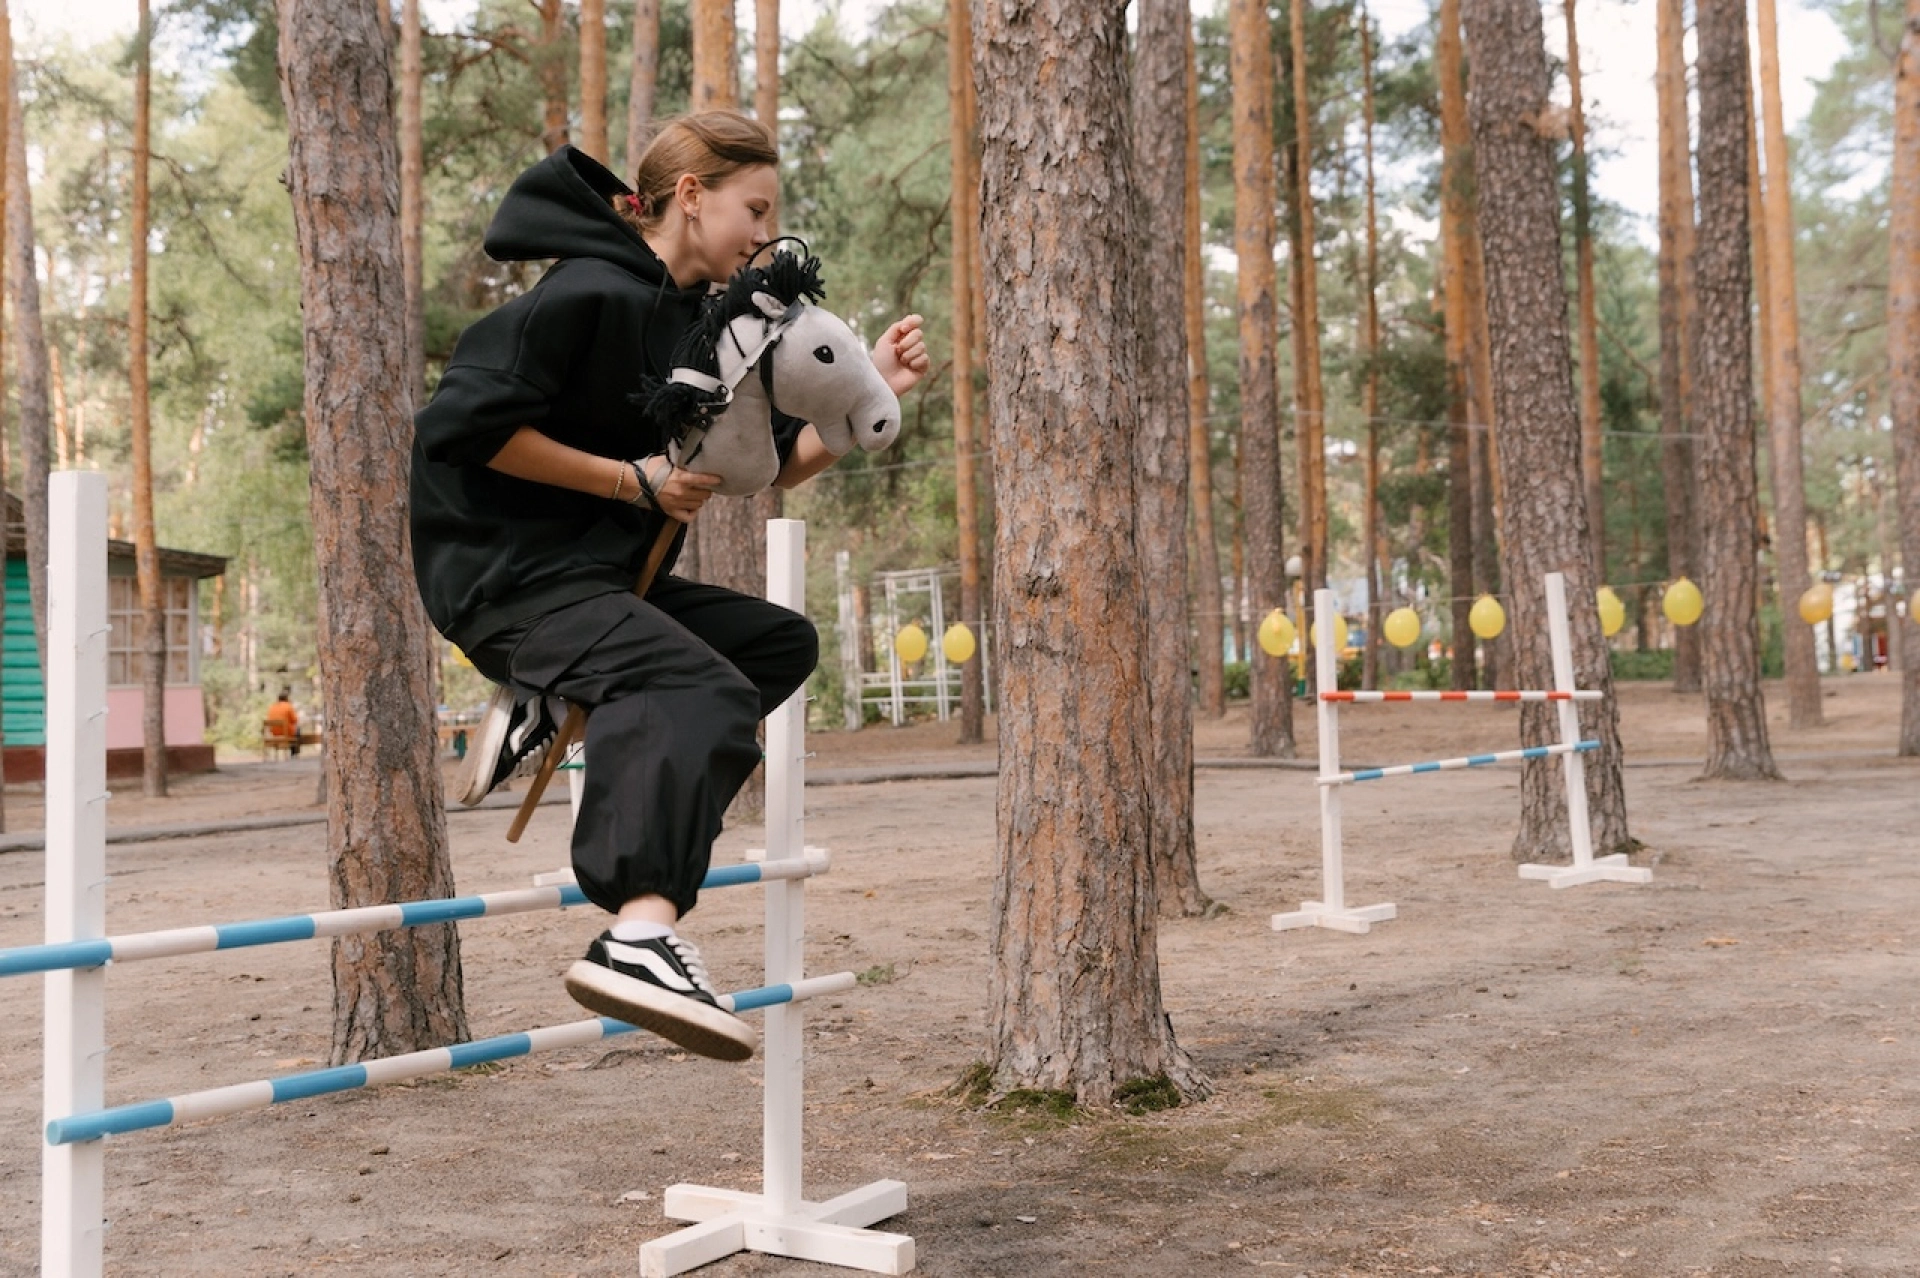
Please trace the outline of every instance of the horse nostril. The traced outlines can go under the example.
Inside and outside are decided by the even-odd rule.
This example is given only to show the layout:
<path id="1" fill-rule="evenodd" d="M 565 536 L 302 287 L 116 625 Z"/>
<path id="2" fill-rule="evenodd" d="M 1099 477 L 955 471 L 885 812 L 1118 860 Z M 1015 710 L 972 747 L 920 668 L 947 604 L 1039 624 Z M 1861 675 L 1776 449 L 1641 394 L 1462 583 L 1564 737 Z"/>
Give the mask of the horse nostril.
<path id="1" fill-rule="evenodd" d="M 876 435 L 883 435 L 891 425 L 890 419 L 883 418 L 875 422 L 869 429 Z"/>

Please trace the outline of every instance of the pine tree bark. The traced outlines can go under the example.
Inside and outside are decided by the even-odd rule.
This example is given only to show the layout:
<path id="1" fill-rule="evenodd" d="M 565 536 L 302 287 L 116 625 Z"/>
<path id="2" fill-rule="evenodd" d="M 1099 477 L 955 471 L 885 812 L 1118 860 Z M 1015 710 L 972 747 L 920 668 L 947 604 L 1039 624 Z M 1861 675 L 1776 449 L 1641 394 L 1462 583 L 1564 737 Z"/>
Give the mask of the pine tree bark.
<path id="1" fill-rule="evenodd" d="M 1888 358 L 1890 369 L 1891 432 L 1894 455 L 1899 549 L 1906 589 L 1906 614 L 1903 620 L 1888 609 L 1888 628 L 1900 628 L 1900 681 L 1903 699 L 1897 752 L 1903 756 L 1920 756 L 1920 624 L 1914 609 L 1920 602 L 1920 0 L 1907 0 L 1903 35 L 1896 70 L 1894 140 L 1891 183 Z"/>
<path id="2" fill-rule="evenodd" d="M 18 481 L 23 503 L 25 545 L 33 626 L 41 668 L 46 669 L 46 573 L 48 542 L 48 508 L 47 487 L 50 448 L 49 353 L 42 319 L 31 192 L 27 164 L 24 125 L 17 75 L 9 75 L 7 123 L 7 276 L 13 316 L 20 447 Z"/>
<path id="3" fill-rule="evenodd" d="M 736 26 L 732 0 L 692 0 L 692 71 L 691 108 L 697 110 L 738 107 L 740 101 Z"/>
<path id="4" fill-rule="evenodd" d="M 1810 585 L 1802 433 L 1802 378 L 1794 259 L 1791 185 L 1780 88 L 1774 0 L 1758 0 L 1761 103 L 1765 117 L 1764 160 L 1765 249 L 1768 262 L 1771 334 L 1769 431 L 1770 485 L 1773 502 L 1773 545 L 1779 592 L 1790 728 L 1819 727 L 1823 721 L 1820 683 L 1812 628 L 1798 618 L 1797 601 Z"/>
<path id="5" fill-rule="evenodd" d="M 1554 686 L 1543 577 L 1564 573 L 1569 600 L 1591 601 L 1597 587 L 1581 472 L 1579 425 L 1573 387 L 1553 142 L 1541 122 L 1548 109 L 1548 78 L 1540 10 L 1534 0 L 1464 0 L 1462 11 L 1474 75 L 1470 109 L 1484 236 L 1499 250 L 1487 254 L 1487 295 L 1499 466 L 1528 479 L 1504 495 L 1501 543 L 1515 683 L 1532 689 Z M 1594 608 L 1574 605 L 1569 619 L 1577 686 L 1603 691 L 1604 699 L 1580 704 L 1582 736 L 1601 742 L 1585 769 L 1595 853 L 1601 855 L 1631 850 L 1622 773 L 1622 755 L 1607 647 Z M 1522 768 L 1520 828 L 1512 851 L 1517 861 L 1542 861 L 1571 855 L 1563 770 L 1558 759 L 1531 760 Z M 1539 745 L 1556 739 L 1554 706 L 1533 702 L 1521 707 L 1522 744 Z"/>
<path id="6" fill-rule="evenodd" d="M 1751 253 L 1747 157 L 1750 129 L 1746 0 L 1706 0 L 1698 10 L 1696 71 L 1699 99 L 1699 219 L 1695 266 L 1697 325 L 1693 350 L 1693 384 L 1699 436 L 1700 556 L 1704 610 L 1699 623 L 1708 732 L 1706 777 L 1737 780 L 1779 778 L 1771 753 L 1761 691 L 1756 603 L 1758 539 L 1757 484 L 1752 394 Z"/>
<path id="7" fill-rule="evenodd" d="M 1659 132 L 1659 299 L 1661 476 L 1666 519 L 1667 577 L 1696 579 L 1700 530 L 1695 500 L 1697 478 L 1689 358 L 1693 304 L 1694 204 L 1684 34 L 1683 0 L 1656 0 L 1657 88 Z M 1678 693 L 1696 693 L 1701 685 L 1699 632 L 1696 626 L 1674 627 L 1673 689 Z"/>
<path id="8" fill-rule="evenodd" d="M 544 150 L 550 152 L 569 142 L 568 115 L 568 62 L 565 35 L 565 15 L 562 0 L 532 0 L 540 18 L 540 35 L 535 54 L 536 75 L 541 88 L 543 113 L 541 141 Z"/>
<path id="9" fill-rule="evenodd" d="M 1448 553 L 1451 631 L 1454 651 L 1449 678 L 1454 690 L 1471 690 L 1477 686 L 1475 644 L 1468 620 L 1475 595 L 1474 429 L 1490 430 L 1490 419 L 1476 413 L 1472 393 L 1472 303 L 1476 295 L 1469 282 L 1469 243 L 1474 233 L 1472 157 L 1458 0 L 1440 0 L 1435 61 L 1441 112 L 1442 162 L 1441 220 L 1444 339 L 1448 392 Z"/>
<path id="10" fill-rule="evenodd" d="M 1147 742 L 1152 720 L 1143 667 L 1148 587 L 1138 561 L 1133 476 L 1140 410 L 1127 380 L 1097 371 L 1138 368 L 1132 180 L 1128 169 L 1126 37 L 1123 7 L 1042 0 L 1026 6 L 983 5 L 976 16 L 976 74 L 982 147 L 982 251 L 993 327 L 988 336 L 992 451 L 1001 518 L 995 553 L 994 629 L 999 641 L 1000 773 L 989 1014 L 994 1084 L 1068 1092 L 1083 1104 L 1102 1105 L 1139 1080 L 1164 1079 L 1184 1098 L 1205 1094 L 1207 1081 L 1173 1037 L 1160 992 Z"/>
<path id="11" fill-rule="evenodd" d="M 1194 603 L 1197 625 L 1198 713 L 1216 720 L 1225 714 L 1224 667 L 1225 619 L 1218 540 L 1213 508 L 1212 439 L 1209 420 L 1210 394 L 1205 325 L 1206 277 L 1202 249 L 1203 229 L 1200 204 L 1200 165 L 1197 54 L 1195 38 L 1190 26 L 1186 41 L 1186 137 L 1184 209 L 1185 238 L 1183 307 L 1188 349 L 1189 484 L 1194 544 Z"/>
<path id="12" fill-rule="evenodd" d="M 1286 606 L 1278 449 L 1277 297 L 1274 252 L 1276 234 L 1272 121 L 1273 69 L 1270 25 L 1262 0 L 1229 0 L 1237 296 L 1241 395 L 1238 464 L 1246 586 L 1235 607 L 1249 610 L 1254 627 L 1269 611 Z M 1289 662 L 1253 645 L 1247 656 L 1250 669 L 1250 749 L 1255 756 L 1291 758 L 1295 751 Z"/>
<path id="13" fill-rule="evenodd" d="M 659 58 L 660 0 L 634 0 L 633 43 L 629 73 L 629 92 L 627 126 L 626 174 L 629 180 L 637 173 L 640 156 L 644 149 L 655 107 Z"/>
<path id="14" fill-rule="evenodd" d="M 607 107 L 607 65 L 605 0 L 580 0 L 578 45 L 581 131 L 579 148 L 603 163 L 612 163 L 608 134 Z"/>
<path id="15" fill-rule="evenodd" d="M 960 620 L 977 634 L 982 634 L 981 545 L 977 489 L 972 307 L 975 282 L 971 268 L 979 218 L 974 129 L 969 88 L 972 76 L 971 11 L 967 0 L 948 0 L 948 39 L 951 242 L 950 259 L 956 532 L 960 577 Z M 984 737 L 984 661 L 975 659 L 962 666 L 960 744 L 979 743 Z"/>
<path id="16" fill-rule="evenodd" d="M 406 303 L 406 369 L 410 393 L 417 398 L 425 395 L 425 342 L 423 251 L 424 203 L 423 90 L 423 29 L 418 0 L 403 0 L 400 39 L 401 75 L 399 98 L 399 128 L 401 236 L 405 271 Z"/>
<path id="17" fill-rule="evenodd" d="M 1294 317 L 1302 361 L 1295 374 L 1301 385 L 1303 411 L 1297 429 L 1302 504 L 1300 541 L 1309 617 L 1314 590 L 1327 583 L 1327 500 L 1325 440 L 1325 403 L 1319 330 L 1315 214 L 1312 192 L 1312 107 L 1310 91 L 1310 63 L 1305 24 L 1306 0 L 1290 0 L 1291 83 L 1295 129 L 1293 194 L 1296 202 L 1296 253 L 1290 265 L 1298 280 L 1298 309 Z"/>
<path id="18" fill-rule="evenodd" d="M 1150 846 L 1161 912 L 1195 918 L 1212 906 L 1199 881 L 1193 823 L 1193 730 L 1187 541 L 1190 361 L 1185 324 L 1168 322 L 1186 306 L 1184 273 L 1154 269 L 1137 271 L 1133 314 L 1139 325 L 1138 414 L 1133 477 L 1138 560 L 1146 588 L 1145 675 L 1149 700 Z M 1132 172 L 1182 176 L 1178 181 L 1140 182 L 1134 187 L 1135 223 L 1161 262 L 1188 259 L 1186 192 L 1198 177 L 1187 172 L 1187 76 L 1191 15 L 1187 0 L 1139 0 L 1132 72 Z"/>
<path id="19" fill-rule="evenodd" d="M 1597 577 L 1606 579 L 1603 466 L 1604 456 L 1601 412 L 1600 369 L 1588 157 L 1575 0 L 1564 0 L 1567 52 L 1567 74 L 1570 98 L 1572 219 L 1575 242 L 1579 357 L 1579 401 L 1582 469 Z"/>
<path id="20" fill-rule="evenodd" d="M 165 593 L 160 573 L 154 506 L 148 336 L 148 264 L 152 22 L 148 0 L 138 0 L 131 167 L 132 171 L 129 308 L 129 403 L 137 584 L 142 616 L 143 752 L 143 793 L 149 797 L 165 797 L 168 783 L 165 732 L 165 695 L 167 658 Z"/>
<path id="21" fill-rule="evenodd" d="M 1371 22 L 1363 4 L 1360 15 L 1360 39 L 1363 85 L 1363 118 L 1366 241 L 1365 245 L 1363 342 L 1367 365 L 1361 406 L 1367 423 L 1363 527 L 1364 559 L 1368 598 L 1368 613 L 1363 664 L 1363 687 L 1370 690 L 1379 687 L 1382 621 L 1386 612 L 1382 595 L 1379 516 L 1379 490 L 1381 478 L 1381 453 L 1379 433 L 1379 355 L 1380 333 L 1377 288 L 1379 272 L 1374 156 L 1375 111 Z"/>
<path id="22" fill-rule="evenodd" d="M 413 392 L 405 376 L 404 292 L 388 44 L 380 37 L 379 0 L 341 0 L 324 6 L 279 0 L 279 64 L 289 130 L 288 180 L 301 263 L 306 422 L 311 471 L 309 506 L 318 574 L 320 684 L 329 726 L 325 755 L 331 902 L 337 908 L 452 895 L 453 887 L 433 719 L 435 689 L 428 624 L 414 589 L 405 512 Z M 334 943 L 334 1064 L 466 1040 L 458 936 L 450 924 L 339 938 Z"/>

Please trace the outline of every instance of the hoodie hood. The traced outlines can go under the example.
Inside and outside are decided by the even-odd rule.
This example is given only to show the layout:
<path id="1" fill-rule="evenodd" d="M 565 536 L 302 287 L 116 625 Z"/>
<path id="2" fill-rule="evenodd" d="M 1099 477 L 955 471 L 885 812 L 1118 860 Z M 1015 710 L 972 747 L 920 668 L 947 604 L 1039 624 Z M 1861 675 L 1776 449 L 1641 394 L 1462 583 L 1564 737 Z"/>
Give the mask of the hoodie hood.
<path id="1" fill-rule="evenodd" d="M 521 174 L 513 183 L 492 220 L 484 239 L 484 251 L 496 261 L 522 261 L 586 257 L 610 261 L 654 284 L 669 284 L 665 267 L 647 244 L 613 209 L 612 198 L 630 191 L 624 182 L 591 157 L 568 144 Z"/>

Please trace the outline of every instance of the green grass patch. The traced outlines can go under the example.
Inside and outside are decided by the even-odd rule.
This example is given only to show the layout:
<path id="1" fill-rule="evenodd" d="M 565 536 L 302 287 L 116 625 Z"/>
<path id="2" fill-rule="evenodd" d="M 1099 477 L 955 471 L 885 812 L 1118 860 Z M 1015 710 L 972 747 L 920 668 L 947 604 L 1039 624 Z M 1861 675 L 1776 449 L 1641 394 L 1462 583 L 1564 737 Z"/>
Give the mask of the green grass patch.
<path id="1" fill-rule="evenodd" d="M 989 1111 L 1003 1117 L 1021 1121 L 1021 1125 L 1054 1128 L 1068 1125 L 1083 1115 L 1073 1093 L 1064 1090 L 1019 1088 L 1010 1091 L 988 1105 Z"/>
<path id="2" fill-rule="evenodd" d="M 858 985 L 875 986 L 890 984 L 897 978 L 894 964 L 875 965 L 855 975 Z"/>
<path id="3" fill-rule="evenodd" d="M 1128 1114 L 1135 1116 L 1176 1108 L 1182 1103 L 1183 1098 L 1177 1087 L 1163 1072 L 1149 1077 L 1130 1080 L 1121 1084 L 1115 1091 L 1115 1105 Z"/>

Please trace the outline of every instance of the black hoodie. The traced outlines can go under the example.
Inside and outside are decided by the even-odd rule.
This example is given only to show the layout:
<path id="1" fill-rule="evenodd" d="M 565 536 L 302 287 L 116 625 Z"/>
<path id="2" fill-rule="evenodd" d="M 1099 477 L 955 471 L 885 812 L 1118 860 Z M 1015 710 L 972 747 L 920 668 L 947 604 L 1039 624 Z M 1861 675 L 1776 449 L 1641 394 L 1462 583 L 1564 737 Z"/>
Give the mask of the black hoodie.
<path id="1" fill-rule="evenodd" d="M 486 466 L 518 429 L 526 425 L 576 449 L 619 460 L 663 452 L 666 441 L 642 425 L 629 397 L 640 389 L 642 374 L 665 377 L 674 343 L 694 317 L 708 286 L 679 288 L 651 249 L 613 210 L 611 198 L 628 190 L 608 169 L 572 147 L 563 147 L 516 178 L 485 234 L 485 252 L 501 262 L 559 258 L 535 286 L 465 329 L 431 401 L 417 415 L 410 484 L 411 530 L 416 577 L 430 618 L 444 636 L 466 649 L 506 627 L 587 597 L 632 588 L 664 517 L 620 502 L 509 477 Z M 782 430 L 782 459 L 791 448 L 791 433 Z"/>

